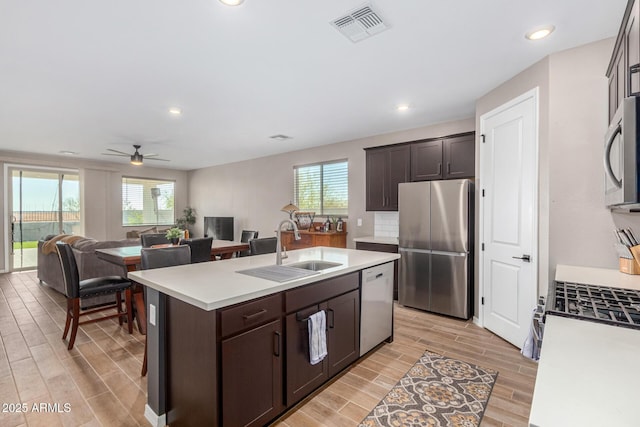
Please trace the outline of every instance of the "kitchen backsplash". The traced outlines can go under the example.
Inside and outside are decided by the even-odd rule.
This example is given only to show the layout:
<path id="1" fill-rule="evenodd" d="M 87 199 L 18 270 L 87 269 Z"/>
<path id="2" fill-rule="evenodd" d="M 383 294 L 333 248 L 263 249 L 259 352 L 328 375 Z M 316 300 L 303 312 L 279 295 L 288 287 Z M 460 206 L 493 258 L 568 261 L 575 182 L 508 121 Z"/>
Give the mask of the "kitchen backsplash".
<path id="1" fill-rule="evenodd" d="M 374 212 L 374 237 L 388 237 L 397 238 L 399 235 L 399 217 L 398 212 Z"/>

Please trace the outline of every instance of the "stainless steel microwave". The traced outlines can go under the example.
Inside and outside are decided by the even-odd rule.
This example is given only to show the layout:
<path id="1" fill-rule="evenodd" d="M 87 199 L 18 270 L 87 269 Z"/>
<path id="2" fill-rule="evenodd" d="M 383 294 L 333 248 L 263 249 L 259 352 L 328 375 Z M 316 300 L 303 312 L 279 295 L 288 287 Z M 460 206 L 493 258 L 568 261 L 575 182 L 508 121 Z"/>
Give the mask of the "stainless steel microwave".
<path id="1" fill-rule="evenodd" d="M 604 161 L 605 173 L 605 200 L 606 206 L 612 209 L 621 209 L 640 212 L 640 170 L 638 166 L 640 151 L 640 97 L 628 97 L 623 100 L 613 118 L 605 137 Z"/>

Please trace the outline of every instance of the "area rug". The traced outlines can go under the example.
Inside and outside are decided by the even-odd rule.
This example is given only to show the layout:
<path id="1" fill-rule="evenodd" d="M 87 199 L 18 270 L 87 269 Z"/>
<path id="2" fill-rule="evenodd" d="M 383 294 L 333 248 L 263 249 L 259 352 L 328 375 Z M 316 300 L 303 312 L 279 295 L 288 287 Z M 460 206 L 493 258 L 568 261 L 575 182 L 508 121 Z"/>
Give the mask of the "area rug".
<path id="1" fill-rule="evenodd" d="M 427 350 L 418 361 L 378 404 L 359 425 L 359 427 L 396 427 L 407 426 L 416 427 L 455 426 L 466 427 L 479 426 L 498 374 L 497 371 L 472 365 L 462 361 L 442 356 Z"/>

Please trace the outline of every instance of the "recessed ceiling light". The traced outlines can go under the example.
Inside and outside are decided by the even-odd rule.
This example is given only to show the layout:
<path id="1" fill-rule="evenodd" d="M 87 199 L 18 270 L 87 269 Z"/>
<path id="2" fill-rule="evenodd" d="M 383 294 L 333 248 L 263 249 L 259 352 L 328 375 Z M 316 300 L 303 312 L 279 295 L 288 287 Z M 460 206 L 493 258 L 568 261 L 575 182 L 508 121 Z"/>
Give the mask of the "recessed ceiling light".
<path id="1" fill-rule="evenodd" d="M 180 108 L 176 107 L 172 107 L 168 109 L 169 113 L 173 115 L 178 116 L 182 114 L 182 110 Z"/>
<path id="2" fill-rule="evenodd" d="M 286 135 L 280 134 L 276 134 L 278 135 L 273 135 L 268 138 L 276 140 L 280 141 L 283 141 L 288 139 L 292 139 L 292 137 Z"/>
<path id="3" fill-rule="evenodd" d="M 538 40 L 546 37 L 550 35 L 555 29 L 556 28 L 552 25 L 548 25 L 546 26 L 537 28 L 525 34 L 525 38 L 529 40 Z"/>
<path id="4" fill-rule="evenodd" d="M 231 6 L 237 6 L 243 3 L 244 0 L 220 0 L 220 2 L 226 5 Z"/>
<path id="5" fill-rule="evenodd" d="M 406 111 L 410 109 L 410 106 L 407 104 L 398 104 L 396 108 L 397 111 L 402 112 Z"/>

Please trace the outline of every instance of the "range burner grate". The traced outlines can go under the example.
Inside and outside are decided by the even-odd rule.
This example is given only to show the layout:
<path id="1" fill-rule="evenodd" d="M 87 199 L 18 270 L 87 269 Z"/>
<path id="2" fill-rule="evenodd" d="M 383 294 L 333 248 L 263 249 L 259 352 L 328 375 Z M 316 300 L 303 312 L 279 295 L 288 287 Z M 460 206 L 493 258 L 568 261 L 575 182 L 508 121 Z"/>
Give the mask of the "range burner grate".
<path id="1" fill-rule="evenodd" d="M 568 317 L 640 329 L 640 292 L 635 290 L 614 288 L 610 287 L 555 281 L 550 288 L 546 306 L 546 314 L 551 314 Z"/>

